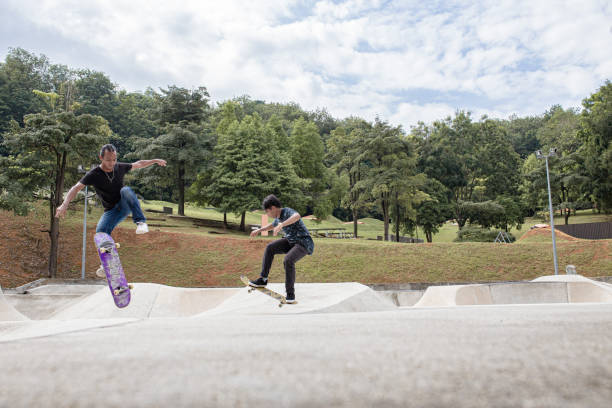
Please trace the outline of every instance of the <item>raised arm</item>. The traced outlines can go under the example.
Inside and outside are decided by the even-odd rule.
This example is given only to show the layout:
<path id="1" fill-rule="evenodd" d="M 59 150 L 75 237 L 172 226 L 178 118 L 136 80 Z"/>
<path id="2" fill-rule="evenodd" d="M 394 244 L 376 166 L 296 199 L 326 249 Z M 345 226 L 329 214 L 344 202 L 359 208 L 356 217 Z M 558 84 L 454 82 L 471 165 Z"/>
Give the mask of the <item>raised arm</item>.
<path id="1" fill-rule="evenodd" d="M 78 181 L 68 192 L 62 204 L 57 208 L 55 216 L 57 218 L 64 217 L 67 210 L 69 204 L 75 197 L 78 193 L 80 191 L 86 186 Z"/>
<path id="2" fill-rule="evenodd" d="M 166 161 L 162 159 L 153 159 L 151 160 L 140 160 L 136 162 L 132 163 L 132 169 L 139 169 L 148 167 L 154 164 L 157 164 L 161 166 L 166 166 Z"/>

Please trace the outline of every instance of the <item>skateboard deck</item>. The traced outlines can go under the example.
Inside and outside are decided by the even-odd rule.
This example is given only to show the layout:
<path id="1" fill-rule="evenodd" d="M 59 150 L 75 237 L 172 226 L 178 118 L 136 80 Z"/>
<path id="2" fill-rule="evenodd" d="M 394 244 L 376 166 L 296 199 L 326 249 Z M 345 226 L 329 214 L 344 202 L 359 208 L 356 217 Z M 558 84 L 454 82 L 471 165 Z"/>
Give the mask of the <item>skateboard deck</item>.
<path id="1" fill-rule="evenodd" d="M 118 308 L 125 308 L 130 302 L 131 296 L 130 292 L 131 286 L 127 281 L 120 261 L 117 249 L 118 246 L 110 235 L 102 232 L 97 232 L 94 237 L 94 241 L 98 251 L 102 265 L 105 272 L 109 288 L 113 297 L 115 303 Z"/>
<path id="2" fill-rule="evenodd" d="M 288 304 L 285 296 L 282 295 L 265 287 L 257 288 L 259 287 L 254 287 L 250 286 L 250 282 L 248 278 L 244 275 L 240 277 L 240 278 L 243 283 L 249 288 L 248 292 L 250 293 L 255 290 L 259 291 L 279 301 L 278 307 L 281 307 L 286 304 Z M 296 302 L 292 304 L 296 304 Z"/>

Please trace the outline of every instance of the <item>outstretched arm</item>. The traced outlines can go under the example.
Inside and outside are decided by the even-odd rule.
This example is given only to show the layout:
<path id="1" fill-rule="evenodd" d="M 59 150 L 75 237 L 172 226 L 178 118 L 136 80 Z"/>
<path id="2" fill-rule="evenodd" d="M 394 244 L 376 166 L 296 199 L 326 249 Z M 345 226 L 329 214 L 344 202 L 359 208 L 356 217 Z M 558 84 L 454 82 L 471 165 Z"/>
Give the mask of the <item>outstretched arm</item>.
<path id="1" fill-rule="evenodd" d="M 251 232 L 250 236 L 253 237 L 254 237 L 260 233 L 263 232 L 268 231 L 273 229 L 274 227 L 273 223 L 271 223 L 269 224 Z"/>
<path id="2" fill-rule="evenodd" d="M 166 161 L 162 159 L 154 159 L 150 160 L 140 160 L 136 162 L 132 163 L 132 169 L 136 169 L 145 168 L 150 166 L 154 164 L 157 164 L 161 166 L 166 166 Z"/>
<path id="3" fill-rule="evenodd" d="M 279 223 L 275 228 L 274 226 L 274 233 L 278 234 L 284 226 L 287 226 L 293 224 L 297 222 L 301 219 L 301 215 L 297 212 L 283 222 Z"/>
<path id="4" fill-rule="evenodd" d="M 69 191 L 63 202 L 56 210 L 55 218 L 63 217 L 67 211 L 68 205 L 74 198 L 78 193 L 80 191 L 86 186 L 78 181 Z"/>

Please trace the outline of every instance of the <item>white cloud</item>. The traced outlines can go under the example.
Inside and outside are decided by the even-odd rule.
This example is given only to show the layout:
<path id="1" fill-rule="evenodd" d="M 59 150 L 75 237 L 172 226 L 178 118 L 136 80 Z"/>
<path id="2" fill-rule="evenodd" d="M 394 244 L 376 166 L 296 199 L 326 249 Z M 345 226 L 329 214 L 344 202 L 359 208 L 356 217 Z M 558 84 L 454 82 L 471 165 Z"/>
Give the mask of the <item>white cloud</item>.
<path id="1" fill-rule="evenodd" d="M 22 0 L 9 2 L 10 10 L 34 26 L 55 32 L 67 39 L 79 42 L 109 62 L 90 66 L 85 55 L 73 55 L 80 65 L 104 71 L 122 86 L 131 89 L 143 89 L 143 83 L 156 87 L 172 84 L 189 87 L 205 85 L 215 101 L 246 94 L 258 99 L 283 102 L 296 101 L 306 108 L 326 107 L 335 116 L 359 115 L 371 120 L 377 115 L 408 128 L 419 120 L 428 122 L 453 113 L 457 108 L 504 117 L 512 113 L 539 114 L 556 102 L 575 106 L 612 75 L 611 31 L 612 7 L 608 1 L 539 1 L 425 2 L 377 2 L 362 0 L 312 2 L 272 0 L 260 2 L 234 1 L 216 2 L 184 1 L 179 4 L 157 1 L 43 1 Z M 128 70 L 139 75 L 122 76 Z M 125 69 L 121 72 L 113 72 L 118 65 Z M 36 52 L 46 53 L 43 45 Z"/>

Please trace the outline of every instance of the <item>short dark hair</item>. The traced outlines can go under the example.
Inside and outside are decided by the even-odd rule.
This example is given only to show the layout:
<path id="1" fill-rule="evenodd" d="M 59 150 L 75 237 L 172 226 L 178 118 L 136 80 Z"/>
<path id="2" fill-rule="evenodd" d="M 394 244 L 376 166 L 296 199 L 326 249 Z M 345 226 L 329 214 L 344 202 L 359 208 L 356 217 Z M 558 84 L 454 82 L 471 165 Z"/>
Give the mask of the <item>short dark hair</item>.
<path id="1" fill-rule="evenodd" d="M 117 148 L 112 144 L 106 144 L 101 148 L 100 153 L 100 157 L 104 157 L 105 152 L 109 151 L 110 152 L 117 152 Z"/>
<path id="2" fill-rule="evenodd" d="M 264 210 L 266 210 L 274 206 L 278 208 L 281 208 L 282 206 L 280 201 L 275 195 L 271 194 L 264 199 L 262 203 Z"/>

